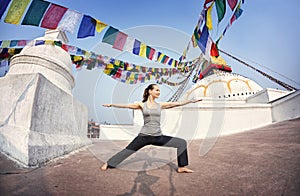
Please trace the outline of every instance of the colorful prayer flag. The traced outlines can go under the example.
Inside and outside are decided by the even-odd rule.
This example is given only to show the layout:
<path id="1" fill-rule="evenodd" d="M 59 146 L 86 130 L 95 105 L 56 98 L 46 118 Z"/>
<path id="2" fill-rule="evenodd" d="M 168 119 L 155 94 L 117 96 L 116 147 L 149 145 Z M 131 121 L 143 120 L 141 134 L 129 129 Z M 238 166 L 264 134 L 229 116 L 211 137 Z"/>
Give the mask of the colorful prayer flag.
<path id="1" fill-rule="evenodd" d="M 152 60 L 155 52 L 155 49 L 151 48 L 153 47 L 147 46 L 146 51 L 146 55 L 148 59 Z"/>
<path id="2" fill-rule="evenodd" d="M 4 22 L 14 24 L 19 24 L 22 17 L 27 7 L 30 2 L 30 0 L 13 0 L 10 6 L 7 14 L 4 20 Z"/>
<path id="3" fill-rule="evenodd" d="M 211 30 L 213 29 L 212 18 L 211 14 L 213 6 L 214 3 L 212 3 L 208 8 L 206 14 L 206 24 L 208 29 Z"/>
<path id="4" fill-rule="evenodd" d="M 113 45 L 115 41 L 117 35 L 119 31 L 119 30 L 111 26 L 110 26 L 106 32 L 105 33 L 103 37 L 102 42 L 107 43 L 111 45 Z"/>
<path id="5" fill-rule="evenodd" d="M 11 0 L 0 0 L 0 18 L 1 20 L 2 16 L 7 8 Z"/>
<path id="6" fill-rule="evenodd" d="M 90 36 L 94 36 L 95 34 L 96 20 L 90 16 L 86 15 L 83 16 L 78 32 L 77 37 L 78 38 L 84 38 Z"/>
<path id="7" fill-rule="evenodd" d="M 113 47 L 114 48 L 122 51 L 126 42 L 126 40 L 128 36 L 128 35 L 124 33 L 119 31 L 114 42 Z"/>
<path id="8" fill-rule="evenodd" d="M 33 0 L 22 22 L 22 25 L 28 25 L 39 26 L 41 20 L 47 9 L 50 4 L 50 2 L 43 1 L 39 0 Z"/>
<path id="9" fill-rule="evenodd" d="M 205 8 L 207 8 L 207 4 L 215 0 L 205 0 L 204 7 Z"/>
<path id="10" fill-rule="evenodd" d="M 68 9 L 64 15 L 58 26 L 58 29 L 69 32 L 73 34 L 74 33 L 77 26 L 82 16 L 82 14 L 76 11 Z"/>
<path id="11" fill-rule="evenodd" d="M 132 52 L 133 54 L 138 55 L 139 55 L 141 42 L 139 40 L 135 40 L 134 45 Z"/>
<path id="12" fill-rule="evenodd" d="M 200 38 L 197 43 L 198 43 L 198 45 L 202 52 L 205 54 L 207 41 L 209 37 L 209 34 L 208 29 L 206 23 L 203 27 L 202 32 Z"/>
<path id="13" fill-rule="evenodd" d="M 9 47 L 13 47 L 17 46 L 18 41 L 16 40 L 11 40 Z"/>
<path id="14" fill-rule="evenodd" d="M 135 39 L 132 37 L 128 36 L 126 40 L 125 45 L 123 49 L 125 51 L 132 51 L 134 45 Z"/>
<path id="15" fill-rule="evenodd" d="M 224 0 L 215 0 L 217 12 L 218 18 L 218 23 L 221 22 L 221 21 L 224 17 L 226 10 L 226 1 Z"/>
<path id="16" fill-rule="evenodd" d="M 241 2 L 240 2 L 237 7 L 235 11 L 233 16 L 232 16 L 230 20 L 230 24 L 231 24 L 240 17 L 243 12 L 243 10 L 241 8 Z"/>
<path id="17" fill-rule="evenodd" d="M 141 43 L 140 48 L 139 56 L 144 57 L 146 57 L 146 53 L 147 45 L 145 43 Z"/>
<path id="18" fill-rule="evenodd" d="M 214 42 L 212 42 L 210 54 L 212 56 L 217 56 L 215 57 L 219 56 L 219 54 L 217 46 Z"/>
<path id="19" fill-rule="evenodd" d="M 232 11 L 233 10 L 234 10 L 235 7 L 238 1 L 239 0 L 227 0 L 227 2 L 228 4 Z"/>
<path id="20" fill-rule="evenodd" d="M 103 31 L 108 25 L 98 20 L 96 20 L 96 31 L 99 33 Z"/>
<path id="21" fill-rule="evenodd" d="M 49 8 L 44 16 L 43 21 L 42 19 L 41 27 L 49 29 L 56 29 L 63 16 L 67 10 L 68 9 L 64 7 L 59 5 L 53 4 L 51 3 L 50 7 Z"/>

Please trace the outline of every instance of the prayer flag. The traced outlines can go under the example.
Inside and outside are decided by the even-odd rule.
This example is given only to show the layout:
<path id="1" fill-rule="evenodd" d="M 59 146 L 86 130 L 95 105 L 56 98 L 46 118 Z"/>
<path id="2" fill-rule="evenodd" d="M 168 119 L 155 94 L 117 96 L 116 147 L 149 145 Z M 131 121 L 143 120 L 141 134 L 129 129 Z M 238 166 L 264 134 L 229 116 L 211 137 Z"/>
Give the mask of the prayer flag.
<path id="1" fill-rule="evenodd" d="M 5 40 L 3 41 L 2 42 L 2 46 L 0 47 L 4 48 L 8 48 L 10 44 L 11 41 L 9 40 Z"/>
<path id="2" fill-rule="evenodd" d="M 34 45 L 36 46 L 40 45 L 44 45 L 45 44 L 45 40 L 36 40 Z"/>
<path id="3" fill-rule="evenodd" d="M 30 0 L 13 0 L 10 6 L 7 14 L 4 20 L 4 22 L 14 24 L 19 24 L 22 17 L 27 7 L 30 2 Z"/>
<path id="4" fill-rule="evenodd" d="M 200 38 L 197 43 L 198 43 L 198 45 L 202 52 L 205 54 L 207 41 L 209 37 L 209 33 L 206 25 L 204 25 L 201 36 L 200 37 Z"/>
<path id="5" fill-rule="evenodd" d="M 117 35 L 119 31 L 119 30 L 111 26 L 110 25 L 108 29 L 105 33 L 103 37 L 102 42 L 107 43 L 111 45 L 113 45 L 115 41 Z"/>
<path id="6" fill-rule="evenodd" d="M 193 33 L 191 40 L 192 40 L 193 46 L 194 48 L 197 47 L 197 41 L 194 34 Z"/>
<path id="7" fill-rule="evenodd" d="M 227 2 L 228 4 L 232 11 L 233 10 L 234 10 L 235 7 L 238 1 L 239 0 L 227 0 Z"/>
<path id="8" fill-rule="evenodd" d="M 126 42 L 126 40 L 128 36 L 128 35 L 122 32 L 118 32 L 118 33 L 114 42 L 113 47 L 114 48 L 122 51 Z"/>
<path id="9" fill-rule="evenodd" d="M 155 52 L 155 49 L 151 48 L 153 47 L 147 46 L 146 51 L 146 55 L 148 59 L 152 60 Z"/>
<path id="10" fill-rule="evenodd" d="M 96 20 L 96 31 L 99 33 L 105 29 L 108 25 L 98 20 Z"/>
<path id="11" fill-rule="evenodd" d="M 207 10 L 206 15 L 206 24 L 208 29 L 211 30 L 213 29 L 212 18 L 211 14 L 213 6 L 214 3 L 212 3 Z"/>
<path id="12" fill-rule="evenodd" d="M 215 0 L 205 0 L 204 7 L 204 8 L 208 8 L 207 7 L 206 5 L 211 2 Z"/>
<path id="13" fill-rule="evenodd" d="M 215 0 L 217 12 L 218 18 L 218 22 L 222 22 L 221 21 L 224 17 L 226 10 L 226 4 L 225 0 Z"/>
<path id="14" fill-rule="evenodd" d="M 16 40 L 11 40 L 9 47 L 13 47 L 17 46 L 18 41 Z"/>
<path id="15" fill-rule="evenodd" d="M 168 61 L 170 57 L 166 55 L 165 56 L 163 59 L 163 63 L 166 64 Z"/>
<path id="16" fill-rule="evenodd" d="M 144 57 L 146 57 L 146 51 L 147 45 L 145 43 L 141 43 L 140 48 L 139 56 Z"/>
<path id="17" fill-rule="evenodd" d="M 77 26 L 82 16 L 82 14 L 76 11 L 68 9 L 59 24 L 58 29 L 69 32 L 73 34 L 74 33 Z"/>
<path id="18" fill-rule="evenodd" d="M 18 42 L 17 46 L 26 46 L 27 42 L 26 40 L 18 40 Z"/>
<path id="19" fill-rule="evenodd" d="M 123 50 L 128 51 L 132 51 L 134 45 L 135 39 L 129 36 L 128 36 L 126 40 L 125 45 Z"/>
<path id="20" fill-rule="evenodd" d="M 0 18 L 1 20 L 2 16 L 7 8 L 11 0 L 0 0 Z"/>
<path id="21" fill-rule="evenodd" d="M 214 42 L 212 42 L 210 54 L 212 56 L 217 56 L 215 57 L 219 56 L 219 54 L 217 46 Z"/>
<path id="22" fill-rule="evenodd" d="M 40 22 L 43 17 L 43 16 L 47 9 L 50 4 L 50 2 L 43 1 L 39 0 L 33 0 L 22 22 L 22 25 L 28 25 L 39 26 Z"/>
<path id="23" fill-rule="evenodd" d="M 135 40 L 134 45 L 132 52 L 133 54 L 138 55 L 139 55 L 141 42 L 139 40 Z"/>
<path id="24" fill-rule="evenodd" d="M 210 60 L 211 48 L 213 42 L 209 36 L 205 47 L 205 52 L 203 57 L 207 59 L 208 60 Z"/>
<path id="25" fill-rule="evenodd" d="M 241 8 L 241 3 L 239 3 L 235 11 L 233 16 L 232 16 L 230 20 L 230 24 L 231 24 L 240 17 L 243 12 L 243 10 Z"/>
<path id="26" fill-rule="evenodd" d="M 95 34 L 95 32 L 96 20 L 90 16 L 86 15 L 83 16 L 78 32 L 77 37 L 78 38 L 84 38 L 90 36 L 94 36 Z"/>
<path id="27" fill-rule="evenodd" d="M 53 4 L 51 3 L 50 7 L 49 8 L 44 16 L 43 21 L 42 19 L 41 27 L 51 29 L 56 29 L 63 16 L 67 10 L 68 9 L 59 5 Z"/>

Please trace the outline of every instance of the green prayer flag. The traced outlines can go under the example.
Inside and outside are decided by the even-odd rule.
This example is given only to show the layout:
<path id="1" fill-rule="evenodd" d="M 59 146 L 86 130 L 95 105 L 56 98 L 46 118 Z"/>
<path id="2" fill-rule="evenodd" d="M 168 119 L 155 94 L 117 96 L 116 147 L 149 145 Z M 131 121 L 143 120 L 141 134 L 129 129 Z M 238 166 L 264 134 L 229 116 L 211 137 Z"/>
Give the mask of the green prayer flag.
<path id="1" fill-rule="evenodd" d="M 22 22 L 22 25 L 28 25 L 39 26 L 40 22 L 43 17 L 43 16 L 47 9 L 50 4 L 50 2 L 47 2 L 39 0 L 33 0 L 33 1 L 30 6 Z"/>
<path id="2" fill-rule="evenodd" d="M 226 11 L 226 0 L 215 0 L 215 2 L 218 18 L 218 23 L 223 19 Z"/>

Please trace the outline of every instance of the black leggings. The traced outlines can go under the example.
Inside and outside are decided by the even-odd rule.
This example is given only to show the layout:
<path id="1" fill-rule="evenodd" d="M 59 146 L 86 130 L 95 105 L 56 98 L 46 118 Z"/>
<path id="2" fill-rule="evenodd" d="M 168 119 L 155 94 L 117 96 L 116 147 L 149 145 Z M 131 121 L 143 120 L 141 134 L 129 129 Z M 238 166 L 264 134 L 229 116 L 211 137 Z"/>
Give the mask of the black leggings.
<path id="1" fill-rule="evenodd" d="M 188 165 L 187 144 L 185 140 L 180 138 L 167 136 L 161 135 L 163 136 L 156 136 L 138 135 L 127 147 L 109 159 L 107 163 L 108 163 L 108 167 L 113 168 L 120 164 L 121 162 L 134 153 L 143 147 L 147 145 L 163 146 L 168 147 L 172 147 L 177 148 L 177 158 L 178 166 L 181 167 Z"/>

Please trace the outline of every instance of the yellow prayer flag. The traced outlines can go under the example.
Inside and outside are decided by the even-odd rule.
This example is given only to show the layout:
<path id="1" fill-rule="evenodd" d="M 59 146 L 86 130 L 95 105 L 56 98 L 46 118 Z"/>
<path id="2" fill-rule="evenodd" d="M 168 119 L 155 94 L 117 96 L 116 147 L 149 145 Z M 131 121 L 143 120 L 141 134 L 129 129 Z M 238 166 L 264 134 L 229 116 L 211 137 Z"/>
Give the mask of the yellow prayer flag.
<path id="1" fill-rule="evenodd" d="M 10 55 L 14 55 L 15 53 L 15 48 L 10 48 L 9 47 L 8 52 Z"/>
<path id="2" fill-rule="evenodd" d="M 212 18 L 211 14 L 214 2 L 208 7 L 207 14 L 206 19 L 207 17 L 206 25 L 209 30 L 212 30 L 213 29 Z"/>
<path id="3" fill-rule="evenodd" d="M 211 56 L 211 62 L 214 64 L 223 65 L 227 65 L 226 61 L 220 56 L 217 57 Z"/>
<path id="4" fill-rule="evenodd" d="M 109 69 L 104 69 L 103 72 L 108 75 L 110 74 L 111 70 Z"/>
<path id="5" fill-rule="evenodd" d="M 84 58 L 80 56 L 74 56 L 73 60 L 74 59 L 73 61 L 75 62 L 80 61 Z"/>
<path id="6" fill-rule="evenodd" d="M 114 63 L 114 65 L 119 66 L 120 64 L 120 60 L 116 60 L 115 58 Z"/>
<path id="7" fill-rule="evenodd" d="M 45 45 L 54 45 L 54 40 L 45 40 Z"/>
<path id="8" fill-rule="evenodd" d="M 108 25 L 98 20 L 96 20 L 96 30 L 99 34 L 104 28 L 108 27 L 106 26 Z"/>
<path id="9" fill-rule="evenodd" d="M 106 65 L 106 69 L 113 69 L 114 67 L 114 65 L 110 63 Z"/>
<path id="10" fill-rule="evenodd" d="M 27 7 L 31 0 L 13 0 L 10 6 L 6 16 L 4 20 L 4 22 L 14 24 L 19 24 L 22 17 Z"/>
<path id="11" fill-rule="evenodd" d="M 145 43 L 141 43 L 140 48 L 139 56 L 144 57 L 146 57 L 146 51 L 147 45 Z"/>

